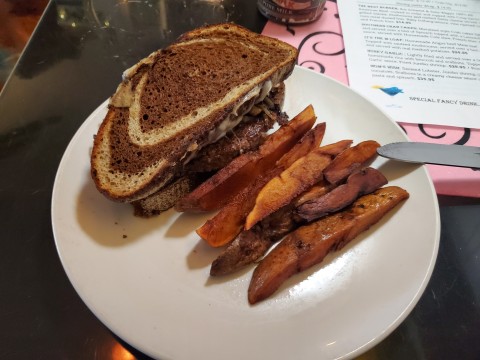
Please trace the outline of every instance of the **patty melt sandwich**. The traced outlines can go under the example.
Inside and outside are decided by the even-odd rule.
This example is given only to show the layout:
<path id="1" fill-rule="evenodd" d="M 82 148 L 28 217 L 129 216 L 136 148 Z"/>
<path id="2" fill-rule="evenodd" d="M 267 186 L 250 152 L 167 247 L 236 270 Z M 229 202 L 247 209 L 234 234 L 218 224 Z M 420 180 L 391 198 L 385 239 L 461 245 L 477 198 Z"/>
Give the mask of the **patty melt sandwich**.
<path id="1" fill-rule="evenodd" d="M 174 205 L 176 198 L 189 191 L 207 176 L 222 167 L 239 154 L 257 148 L 275 121 L 282 121 L 281 106 L 284 92 L 283 81 L 293 72 L 298 50 L 284 42 L 257 34 L 239 26 L 229 23 L 203 27 L 184 34 L 176 42 L 164 49 L 155 52 L 123 73 L 123 80 L 110 100 L 107 114 L 95 137 L 91 158 L 91 175 L 99 191 L 112 200 L 133 203 L 137 214 L 148 216 L 164 210 Z"/>

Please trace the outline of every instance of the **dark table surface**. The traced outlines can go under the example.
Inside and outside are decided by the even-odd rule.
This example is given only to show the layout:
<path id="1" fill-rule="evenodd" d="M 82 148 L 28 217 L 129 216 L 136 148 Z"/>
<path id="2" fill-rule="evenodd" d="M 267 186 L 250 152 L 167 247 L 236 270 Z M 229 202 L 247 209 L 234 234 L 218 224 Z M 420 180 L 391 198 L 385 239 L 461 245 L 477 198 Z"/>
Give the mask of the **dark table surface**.
<path id="1" fill-rule="evenodd" d="M 200 25 L 225 21 L 233 21 L 258 32 L 262 31 L 266 21 L 257 11 L 254 1 L 160 0 L 123 1 L 119 0 L 59 0 L 50 3 L 23 55 L 0 96 L 0 214 L 2 234 L 0 244 L 0 321 L 2 325 L 0 340 L 0 359 L 113 359 L 148 358 L 111 333 L 90 311 L 75 292 L 62 267 L 55 247 L 50 216 L 50 203 L 55 174 L 61 158 L 71 138 L 87 116 L 115 90 L 122 72 L 147 54 L 170 43 L 182 33 Z M 441 239 L 438 257 L 432 277 L 420 301 L 403 323 L 382 342 L 360 357 L 367 359 L 480 359 L 480 199 L 440 197 Z"/>

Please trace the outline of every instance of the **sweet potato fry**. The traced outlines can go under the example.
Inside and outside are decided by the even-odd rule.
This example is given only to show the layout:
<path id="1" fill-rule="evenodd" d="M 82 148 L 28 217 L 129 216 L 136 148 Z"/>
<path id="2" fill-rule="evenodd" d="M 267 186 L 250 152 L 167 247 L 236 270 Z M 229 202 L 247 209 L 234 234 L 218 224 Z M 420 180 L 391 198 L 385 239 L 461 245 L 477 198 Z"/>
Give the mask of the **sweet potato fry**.
<path id="1" fill-rule="evenodd" d="M 301 218 L 309 222 L 344 208 L 349 205 L 359 197 L 363 195 L 368 194 L 376 190 L 388 182 L 384 175 L 378 170 L 371 168 L 367 168 L 356 172 L 349 176 L 346 183 L 339 186 L 324 195 L 308 201 L 297 207 L 296 212 Z"/>
<path id="2" fill-rule="evenodd" d="M 285 169 L 292 165 L 300 157 L 305 155 L 312 150 L 319 147 L 323 139 L 325 133 L 326 127 L 326 123 L 319 123 L 312 129 L 307 132 L 297 144 L 293 147 L 291 151 L 286 152 L 277 162 L 275 166 L 280 168 Z M 341 152 L 339 151 L 337 154 Z"/>
<path id="3" fill-rule="evenodd" d="M 323 179 L 308 190 L 304 193 L 300 195 L 297 199 L 295 199 L 293 203 L 295 208 L 296 207 L 297 207 L 308 201 L 324 195 L 333 189 L 335 186 L 329 183 L 325 180 Z"/>
<path id="4" fill-rule="evenodd" d="M 349 148 L 352 142 L 351 140 L 341 140 L 341 141 L 323 146 L 312 150 L 312 154 L 306 154 L 303 159 L 299 159 L 294 163 L 288 157 L 284 163 L 288 168 L 267 183 L 258 195 L 254 206 L 247 218 L 245 225 L 245 229 L 247 230 L 264 218 L 281 208 L 322 179 L 322 170 L 324 166 L 319 160 L 328 161 Z M 285 159 L 281 158 L 278 163 Z"/>
<path id="5" fill-rule="evenodd" d="M 242 230 L 246 216 L 253 206 L 256 195 L 269 179 L 268 175 L 257 178 L 254 182 L 243 189 L 231 199 L 229 203 L 224 206 L 213 218 L 209 219 L 206 223 L 196 230 L 197 234 L 212 247 L 220 247 L 232 241 Z M 280 170 L 272 169 L 271 172 L 277 173 Z"/>
<path id="6" fill-rule="evenodd" d="M 247 215 L 251 210 L 255 204 L 255 198 L 265 184 L 271 179 L 279 174 L 292 162 L 304 156 L 313 149 L 318 147 L 323 137 L 325 130 L 325 124 L 320 124 L 308 131 L 298 143 L 279 160 L 275 167 L 257 178 L 233 197 L 229 201 L 213 218 L 208 220 L 205 224 L 196 231 L 198 235 L 213 247 L 217 247 L 222 246 L 233 240 L 242 230 Z"/>
<path id="7" fill-rule="evenodd" d="M 346 177 L 356 170 L 369 165 L 374 160 L 377 155 L 376 150 L 380 146 L 376 141 L 368 140 L 369 141 L 364 141 L 352 147 L 347 149 L 338 155 L 324 171 L 324 176 L 327 181 L 333 184 L 336 184 L 346 179 Z"/>
<path id="8" fill-rule="evenodd" d="M 318 183 L 298 197 L 288 205 L 268 216 L 249 230 L 242 231 L 225 249 L 212 264 L 210 275 L 215 276 L 229 274 L 257 261 L 263 257 L 270 247 L 283 237 L 300 226 L 333 212 L 341 210 L 361 196 L 374 191 L 386 184 L 387 180 L 377 169 L 367 168 L 350 175 L 346 183 L 337 187 L 323 180 Z"/>
<path id="9" fill-rule="evenodd" d="M 266 253 L 273 243 L 273 242 L 260 231 L 243 231 L 239 236 L 235 238 L 213 262 L 210 269 L 210 276 L 218 276 L 230 274 L 245 266 L 254 262 L 260 258 Z"/>
<path id="10" fill-rule="evenodd" d="M 214 261 L 211 266 L 210 275 L 213 276 L 226 275 L 237 271 L 246 266 L 255 262 L 263 257 L 270 247 L 283 237 L 300 226 L 303 220 L 294 215 L 295 208 L 304 202 L 323 195 L 329 191 L 333 186 L 325 181 L 321 181 L 289 205 L 268 216 L 249 230 L 242 231 L 225 249 Z"/>
<path id="11" fill-rule="evenodd" d="M 212 265 L 211 276 L 224 275 L 234 272 L 260 259 L 277 241 L 290 232 L 312 220 L 317 219 L 335 211 L 338 211 L 349 205 L 360 196 L 374 191 L 379 187 L 385 185 L 387 180 L 378 170 L 370 168 L 363 170 L 357 171 L 355 175 L 350 175 L 346 183 L 339 186 L 328 183 L 325 179 L 320 181 L 288 204 L 263 219 L 250 229 L 242 231 L 217 258 Z M 237 222 L 237 227 L 241 227 L 241 222 Z M 250 232 L 256 233 L 254 237 Z"/>
<path id="12" fill-rule="evenodd" d="M 279 175 L 271 179 L 261 190 L 256 198 L 255 205 L 251 212 L 247 216 L 245 224 L 245 230 L 248 230 L 259 221 L 289 203 L 296 197 L 322 179 L 322 172 L 331 162 L 331 156 L 324 154 L 319 147 L 296 161 L 289 167 Z"/>
<path id="13" fill-rule="evenodd" d="M 212 177 L 182 199 L 176 204 L 175 209 L 180 212 L 189 211 L 207 211 L 216 210 L 228 203 L 230 199 L 251 183 L 253 180 L 273 167 L 278 159 L 291 149 L 315 123 L 316 117 L 312 106 L 308 106 L 288 123 L 280 127 L 277 131 L 270 135 L 257 151 L 241 155 L 235 159 L 228 165 L 220 170 Z"/>
<path id="14" fill-rule="evenodd" d="M 350 147 L 353 141 L 351 140 L 341 140 L 339 141 L 334 143 L 323 145 L 321 148 L 322 153 L 335 157 Z"/>
<path id="15" fill-rule="evenodd" d="M 394 186 L 380 189 L 373 193 L 360 198 L 344 211 L 328 216 L 309 225 L 300 228 L 289 235 L 262 260 L 253 273 L 248 292 L 248 300 L 251 305 L 265 299 L 274 293 L 284 281 L 295 274 L 321 262 L 330 251 L 338 250 L 362 232 L 366 230 L 376 223 L 389 211 L 409 196 L 407 191 Z"/>

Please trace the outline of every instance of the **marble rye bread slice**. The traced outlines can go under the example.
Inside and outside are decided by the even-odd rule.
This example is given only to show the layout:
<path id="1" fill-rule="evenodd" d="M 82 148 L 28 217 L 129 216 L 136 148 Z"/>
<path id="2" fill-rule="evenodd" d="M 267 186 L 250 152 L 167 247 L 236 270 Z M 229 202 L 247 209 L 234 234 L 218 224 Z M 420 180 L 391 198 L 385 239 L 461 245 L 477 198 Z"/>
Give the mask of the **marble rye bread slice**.
<path id="1" fill-rule="evenodd" d="M 283 106 L 285 86 L 282 82 L 280 85 L 273 89 L 267 97 L 247 114 L 239 125 L 228 131 L 226 135 L 219 140 L 202 148 L 195 158 L 184 166 L 184 173 L 177 177 L 164 187 L 150 195 L 132 203 L 135 215 L 141 217 L 149 217 L 157 215 L 171 208 L 183 197 L 193 190 L 217 171 L 224 167 L 235 158 L 244 153 L 255 150 L 267 140 L 268 132 L 275 124 L 282 125 L 288 122 L 288 115 L 281 111 Z"/>
<path id="2" fill-rule="evenodd" d="M 99 191 L 112 200 L 130 202 L 141 199 L 157 191 L 169 183 L 196 154 L 203 147 L 218 140 L 241 121 L 242 115 L 248 113 L 252 106 L 263 99 L 273 87 L 281 82 L 293 72 L 298 50 L 284 42 L 254 33 L 242 27 L 230 23 L 203 27 L 185 34 L 176 42 L 166 48 L 153 53 L 123 73 L 123 80 L 110 100 L 107 114 L 95 137 L 91 158 L 91 175 Z"/>

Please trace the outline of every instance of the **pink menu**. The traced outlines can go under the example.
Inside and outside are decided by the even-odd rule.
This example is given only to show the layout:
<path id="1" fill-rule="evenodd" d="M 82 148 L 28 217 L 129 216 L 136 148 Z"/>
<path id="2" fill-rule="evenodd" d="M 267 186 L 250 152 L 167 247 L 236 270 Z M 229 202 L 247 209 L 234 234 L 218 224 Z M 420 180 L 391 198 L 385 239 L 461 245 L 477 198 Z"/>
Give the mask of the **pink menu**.
<path id="1" fill-rule="evenodd" d="M 298 48 L 299 52 L 298 65 L 307 67 L 348 85 L 348 76 L 345 57 L 345 52 L 340 21 L 337 6 L 334 1 L 327 1 L 323 15 L 318 21 L 310 24 L 298 26 L 289 26 L 268 21 L 262 34 L 280 39 Z M 443 195 L 474 197 L 480 197 L 480 170 L 432 165 L 426 165 L 431 176 L 438 194 Z M 475 129 L 404 123 L 399 123 L 412 141 L 480 146 L 480 129 Z"/>

